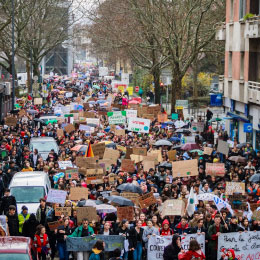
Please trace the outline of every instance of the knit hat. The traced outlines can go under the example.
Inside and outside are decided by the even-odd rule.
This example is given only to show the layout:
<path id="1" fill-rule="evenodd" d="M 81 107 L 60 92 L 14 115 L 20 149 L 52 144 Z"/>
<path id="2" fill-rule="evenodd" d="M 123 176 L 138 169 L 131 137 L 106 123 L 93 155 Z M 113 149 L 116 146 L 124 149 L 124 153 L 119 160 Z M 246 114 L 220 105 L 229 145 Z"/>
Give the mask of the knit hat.
<path id="1" fill-rule="evenodd" d="M 165 219 L 162 224 L 163 227 L 166 223 L 167 224 L 169 225 L 169 221 L 166 219 Z"/>

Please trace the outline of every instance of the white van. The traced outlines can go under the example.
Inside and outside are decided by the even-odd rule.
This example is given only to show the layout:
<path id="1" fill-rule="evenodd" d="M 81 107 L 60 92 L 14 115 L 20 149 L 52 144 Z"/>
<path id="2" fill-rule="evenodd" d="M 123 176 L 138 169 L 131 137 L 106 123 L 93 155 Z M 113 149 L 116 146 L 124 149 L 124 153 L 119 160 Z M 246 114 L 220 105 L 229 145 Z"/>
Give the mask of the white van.
<path id="1" fill-rule="evenodd" d="M 9 186 L 11 195 L 15 196 L 17 204 L 18 215 L 19 214 L 23 205 L 27 207 L 29 213 L 36 213 L 37 209 L 39 206 L 39 199 L 46 196 L 51 188 L 51 184 L 48 176 L 45 172 L 39 171 L 32 171 L 28 172 L 19 172 L 14 175 Z"/>

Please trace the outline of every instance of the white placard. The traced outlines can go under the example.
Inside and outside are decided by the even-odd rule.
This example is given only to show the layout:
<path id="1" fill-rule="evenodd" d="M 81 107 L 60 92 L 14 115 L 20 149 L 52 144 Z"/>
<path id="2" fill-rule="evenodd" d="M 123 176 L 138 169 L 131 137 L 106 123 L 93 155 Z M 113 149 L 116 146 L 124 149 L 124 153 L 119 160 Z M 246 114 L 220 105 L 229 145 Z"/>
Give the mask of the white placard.
<path id="1" fill-rule="evenodd" d="M 86 118 L 87 125 L 88 124 L 92 124 L 99 125 L 99 118 Z"/>
<path id="2" fill-rule="evenodd" d="M 126 112 L 126 117 L 129 118 L 136 118 L 137 116 L 137 110 L 134 110 L 129 109 L 125 110 Z"/>
<path id="3" fill-rule="evenodd" d="M 128 125 L 128 129 L 129 131 L 145 133 L 149 133 L 150 123 L 151 121 L 149 119 L 137 118 L 129 118 Z"/>
<path id="4" fill-rule="evenodd" d="M 66 196 L 67 196 L 67 192 L 62 190 L 51 189 L 48 193 L 46 202 L 53 203 L 65 204 Z"/>
<path id="5" fill-rule="evenodd" d="M 59 167 L 61 169 L 66 169 L 68 166 L 69 168 L 73 167 L 73 165 L 71 161 L 58 161 Z"/>
<path id="6" fill-rule="evenodd" d="M 66 98 L 71 98 L 73 96 L 73 92 L 66 92 L 65 94 Z"/>

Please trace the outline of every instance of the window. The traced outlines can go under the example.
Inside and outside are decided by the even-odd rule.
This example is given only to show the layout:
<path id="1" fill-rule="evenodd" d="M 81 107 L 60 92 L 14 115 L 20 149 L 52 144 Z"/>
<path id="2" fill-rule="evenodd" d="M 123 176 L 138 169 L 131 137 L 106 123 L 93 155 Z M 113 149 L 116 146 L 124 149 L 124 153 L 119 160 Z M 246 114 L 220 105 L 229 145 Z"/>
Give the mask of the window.
<path id="1" fill-rule="evenodd" d="M 228 77 L 232 78 L 232 52 L 229 52 L 228 68 Z"/>
<path id="2" fill-rule="evenodd" d="M 239 19 L 243 19 L 243 18 L 246 14 L 246 0 L 240 0 L 239 7 Z"/>
<path id="3" fill-rule="evenodd" d="M 250 1 L 250 13 L 257 15 L 259 15 L 260 13 L 260 0 L 253 0 L 255 1 Z"/>
<path id="4" fill-rule="evenodd" d="M 234 15 L 234 0 L 230 0 L 230 21 L 233 21 Z"/>
<path id="5" fill-rule="evenodd" d="M 244 56 L 245 56 L 244 52 L 241 52 L 240 57 L 240 79 L 244 79 Z"/>
<path id="6" fill-rule="evenodd" d="M 11 187 L 10 192 L 11 190 L 11 194 L 16 198 L 17 203 L 39 203 L 39 199 L 45 196 L 45 194 L 44 187 L 34 186 L 24 186 L 18 187 L 18 186 L 16 187 Z"/>

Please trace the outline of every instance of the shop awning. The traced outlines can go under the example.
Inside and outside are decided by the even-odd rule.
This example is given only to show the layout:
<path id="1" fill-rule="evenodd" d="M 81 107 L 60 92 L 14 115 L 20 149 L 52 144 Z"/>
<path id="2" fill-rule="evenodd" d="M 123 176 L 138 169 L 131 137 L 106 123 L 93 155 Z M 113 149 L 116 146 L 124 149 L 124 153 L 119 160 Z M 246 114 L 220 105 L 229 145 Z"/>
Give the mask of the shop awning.
<path id="1" fill-rule="evenodd" d="M 244 122 L 245 123 L 250 123 L 250 120 L 246 118 L 242 117 L 239 115 L 229 112 L 227 112 L 227 115 L 231 117 L 233 119 Z"/>

